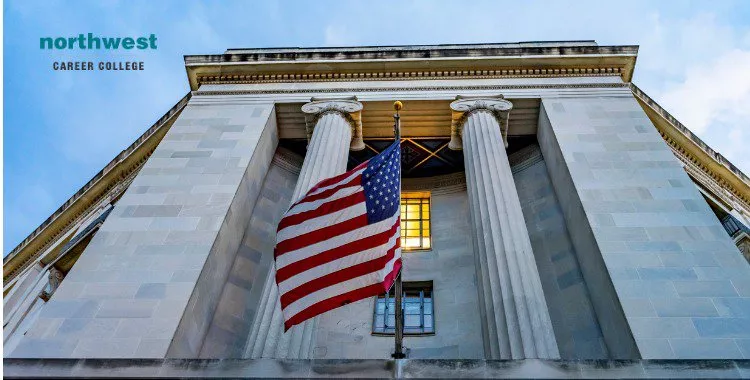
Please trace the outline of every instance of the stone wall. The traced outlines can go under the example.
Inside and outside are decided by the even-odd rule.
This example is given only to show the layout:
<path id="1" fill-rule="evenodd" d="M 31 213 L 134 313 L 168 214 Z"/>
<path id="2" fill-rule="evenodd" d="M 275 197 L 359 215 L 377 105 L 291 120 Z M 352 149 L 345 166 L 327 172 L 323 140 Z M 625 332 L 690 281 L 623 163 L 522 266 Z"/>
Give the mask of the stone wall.
<path id="1" fill-rule="evenodd" d="M 146 378 L 259 379 L 329 379 L 333 378 L 410 379 L 499 379 L 503 378 L 524 379 L 665 379 L 702 378 L 711 379 L 750 378 L 750 360 L 653 360 L 613 361 L 542 360 L 536 359 L 514 360 L 445 360 L 411 359 L 387 360 L 383 359 L 343 360 L 322 359 L 312 360 L 284 360 L 272 359 L 238 360 L 195 359 L 191 360 L 164 359 L 4 359 L 4 379 L 81 378 Z"/>
<path id="2" fill-rule="evenodd" d="M 467 194 L 465 188 L 457 192 L 441 193 L 436 188 L 431 197 L 432 239 L 433 248 L 429 251 L 407 251 L 403 252 L 404 268 L 404 281 L 432 281 L 434 294 L 435 335 L 429 336 L 404 337 L 404 346 L 410 349 L 409 358 L 450 358 L 483 359 L 484 355 L 482 332 L 480 320 L 473 250 L 470 235 L 469 211 Z M 374 298 L 368 298 L 345 306 L 322 315 L 319 321 L 314 352 L 314 357 L 331 359 L 368 358 L 388 359 L 394 348 L 394 336 L 372 336 Z"/>
<path id="3" fill-rule="evenodd" d="M 579 267 L 577 254 L 569 237 L 567 226 L 539 147 L 535 144 L 514 153 L 509 157 L 518 194 L 550 314 L 561 359 L 607 359 L 609 355 L 590 298 L 589 293 Z"/>
<path id="4" fill-rule="evenodd" d="M 197 96 L 192 98 L 90 243 L 11 357 L 106 358 L 163 358 L 172 344 L 172 356 L 197 356 L 232 261 L 226 259 L 226 254 L 236 252 L 249 217 L 248 204 L 253 204 L 276 146 L 276 125 L 272 104 L 250 104 L 215 96 L 209 101 Z"/>
<path id="5" fill-rule="evenodd" d="M 581 255 L 582 272 L 589 288 L 610 352 L 627 347 L 627 336 L 630 331 L 643 359 L 734 358 L 750 357 L 750 268 L 677 160 L 632 95 L 614 97 L 585 98 L 543 98 L 538 137 L 577 252 Z M 626 356 L 628 352 L 617 352 L 615 357 Z"/>
<path id="6" fill-rule="evenodd" d="M 290 206 L 292 194 L 299 172 L 287 169 L 285 165 L 281 165 L 277 162 L 283 159 L 277 151 L 274 161 L 263 182 L 260 195 L 257 200 L 234 261 L 220 298 L 219 304 L 214 315 L 205 341 L 201 350 L 201 357 L 210 358 L 242 358 L 244 350 L 260 299 L 267 273 L 273 264 L 273 248 L 275 243 L 276 227 L 283 213 Z"/>

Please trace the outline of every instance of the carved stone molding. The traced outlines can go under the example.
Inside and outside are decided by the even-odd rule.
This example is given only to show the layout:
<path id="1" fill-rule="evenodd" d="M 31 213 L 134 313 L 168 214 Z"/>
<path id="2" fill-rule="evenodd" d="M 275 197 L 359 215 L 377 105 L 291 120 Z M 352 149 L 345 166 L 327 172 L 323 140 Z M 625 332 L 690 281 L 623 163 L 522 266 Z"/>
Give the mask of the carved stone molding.
<path id="1" fill-rule="evenodd" d="M 629 83 L 578 83 L 576 84 L 537 84 L 481 85 L 443 86 L 420 86 L 398 87 L 384 87 L 362 88 L 351 87 L 341 88 L 330 88 L 314 89 L 310 88 L 290 89 L 271 89 L 267 90 L 259 89 L 225 90 L 198 90 L 193 92 L 197 95 L 240 95 L 251 94 L 255 95 L 266 94 L 289 94 L 312 93 L 346 93 L 359 92 L 363 93 L 376 92 L 432 91 L 436 91 L 440 90 L 449 91 L 496 90 L 559 89 L 584 89 L 589 88 L 593 89 L 604 88 L 629 88 Z M 219 84 L 228 84 L 226 83 L 216 83 Z"/>
<path id="2" fill-rule="evenodd" d="M 519 150 L 508 156 L 508 158 L 512 173 L 515 174 L 526 169 L 539 162 L 544 160 L 540 149 L 538 145 L 533 144 Z"/>
<path id="3" fill-rule="evenodd" d="M 49 271 L 48 284 L 46 288 L 41 292 L 40 296 L 46 303 L 50 299 L 61 283 L 65 276 L 61 271 L 54 267 L 51 267 Z"/>
<path id="4" fill-rule="evenodd" d="M 750 192 L 748 188 L 750 184 L 750 179 L 723 156 L 712 149 L 673 116 L 635 85 L 630 82 L 628 85 L 639 102 L 653 122 L 662 137 L 672 149 L 674 153 L 685 165 L 686 171 L 697 181 L 746 217 L 750 217 Z"/>
<path id="5" fill-rule="evenodd" d="M 353 73 L 349 72 L 322 73 L 262 74 L 199 75 L 196 78 L 199 85 L 207 84 L 270 83 L 291 82 L 326 82 L 347 81 L 398 80 L 423 79 L 485 79 L 546 77 L 599 76 L 623 76 L 624 70 L 620 67 L 592 67 L 586 68 L 573 67 L 569 68 L 541 69 L 512 69 L 490 70 L 422 71 L 357 72 Z"/>
<path id="6" fill-rule="evenodd" d="M 300 173 L 304 158 L 300 156 L 285 148 L 279 147 L 276 151 L 274 155 L 272 160 L 273 164 L 277 165 L 284 170 L 296 175 Z"/>
<path id="7" fill-rule="evenodd" d="M 451 139 L 448 147 L 453 150 L 461 150 L 463 147 L 462 137 L 463 127 L 468 116 L 475 112 L 484 111 L 489 111 L 497 120 L 500 126 L 504 144 L 507 149 L 507 136 L 509 113 L 513 106 L 511 102 L 504 99 L 504 95 L 475 97 L 459 96 L 450 105 L 452 111 L 451 134 Z"/>
<path id="8" fill-rule="evenodd" d="M 429 191 L 434 195 L 446 194 L 462 192 L 466 192 L 466 181 L 465 174 L 462 172 L 444 175 L 421 178 L 402 178 L 402 191 Z"/>
<path id="9" fill-rule="evenodd" d="M 711 192 L 736 208 L 743 210 L 743 214 L 750 212 L 750 203 L 747 199 L 748 195 L 740 193 L 736 189 L 713 172 L 696 158 L 680 147 L 675 141 L 665 134 L 661 135 L 668 144 L 677 158 L 682 162 L 687 173 L 705 187 L 711 190 Z"/>
<path id="10" fill-rule="evenodd" d="M 735 244 L 748 262 L 750 262 L 750 236 L 749 236 L 743 232 L 738 235 L 734 240 Z"/>
<path id="11" fill-rule="evenodd" d="M 313 129 L 316 124 L 318 119 L 325 114 L 334 113 L 341 115 L 350 125 L 352 129 L 352 140 L 350 146 L 350 150 L 355 151 L 360 151 L 366 148 L 363 140 L 361 114 L 363 107 L 362 103 L 358 102 L 356 97 L 321 99 L 313 97 L 310 102 L 302 106 L 302 112 L 313 116 L 309 123 L 306 121 L 306 128 L 308 143 L 311 139 Z"/>

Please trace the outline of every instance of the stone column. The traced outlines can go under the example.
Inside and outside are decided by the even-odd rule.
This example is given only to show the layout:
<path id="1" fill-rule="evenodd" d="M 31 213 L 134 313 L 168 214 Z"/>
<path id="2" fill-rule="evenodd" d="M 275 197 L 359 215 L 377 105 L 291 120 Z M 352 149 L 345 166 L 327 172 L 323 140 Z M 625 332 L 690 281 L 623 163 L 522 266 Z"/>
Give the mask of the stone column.
<path id="1" fill-rule="evenodd" d="M 355 98 L 345 99 L 316 99 L 304 105 L 302 111 L 314 116 L 314 124 L 303 165 L 292 198 L 294 202 L 303 196 L 309 189 L 322 180 L 346 172 L 349 149 L 356 150 L 364 148 L 361 130 L 360 113 L 362 106 Z M 283 334 L 283 320 L 279 300 L 278 288 L 275 283 L 275 270 L 271 269 L 264 294 L 266 304 L 260 310 L 264 311 L 251 336 L 255 340 L 248 343 L 252 349 L 245 355 L 253 358 L 262 357 L 289 358 L 309 358 L 317 317 L 293 327 Z"/>
<path id="2" fill-rule="evenodd" d="M 501 96 L 494 98 L 459 98 L 451 104 L 454 115 L 452 148 L 463 148 L 468 192 L 473 225 L 473 239 L 476 248 L 479 296 L 486 338 L 485 345 L 486 357 L 492 359 L 560 358 L 545 299 L 505 148 L 508 114 L 513 105 Z"/>

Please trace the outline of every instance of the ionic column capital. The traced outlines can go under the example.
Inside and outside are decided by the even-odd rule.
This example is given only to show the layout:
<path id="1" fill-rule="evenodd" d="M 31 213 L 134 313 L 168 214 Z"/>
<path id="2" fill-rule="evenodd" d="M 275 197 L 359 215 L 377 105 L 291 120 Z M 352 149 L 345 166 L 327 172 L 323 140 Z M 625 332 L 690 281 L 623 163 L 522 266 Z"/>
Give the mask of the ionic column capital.
<path id="1" fill-rule="evenodd" d="M 469 116 L 476 112 L 489 112 L 496 118 L 501 129 L 501 133 L 505 147 L 507 148 L 507 136 L 509 113 L 513 106 L 511 102 L 504 99 L 504 95 L 490 96 L 471 97 L 459 95 L 450 105 L 452 111 L 451 134 L 451 139 L 448 147 L 453 150 L 463 150 L 463 142 L 462 138 L 463 128 Z"/>
<path id="2" fill-rule="evenodd" d="M 352 139 L 350 145 L 350 150 L 354 151 L 358 151 L 365 148 L 362 132 L 361 111 L 363 107 L 362 103 L 358 102 L 356 96 L 345 98 L 311 98 L 311 102 L 304 104 L 301 109 L 303 112 L 312 116 L 312 120 L 306 123 L 306 129 L 308 141 L 309 142 L 318 119 L 324 115 L 333 113 L 340 116 L 351 126 L 352 132 Z"/>

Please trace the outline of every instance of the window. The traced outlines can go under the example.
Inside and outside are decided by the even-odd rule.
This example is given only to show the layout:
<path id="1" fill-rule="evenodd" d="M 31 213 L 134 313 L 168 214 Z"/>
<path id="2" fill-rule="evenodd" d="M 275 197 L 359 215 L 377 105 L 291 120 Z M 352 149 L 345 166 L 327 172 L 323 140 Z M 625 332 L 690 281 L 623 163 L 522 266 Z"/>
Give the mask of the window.
<path id="1" fill-rule="evenodd" d="M 429 193 L 402 193 L 401 198 L 401 245 L 404 250 L 425 250 L 431 248 L 430 219 L 430 200 Z"/>
<path id="2" fill-rule="evenodd" d="M 434 321 L 432 291 L 432 282 L 405 282 L 403 285 L 403 292 L 402 305 L 404 321 L 404 335 L 424 335 L 435 334 Z M 373 334 L 391 335 L 395 333 L 395 294 L 392 288 L 388 295 L 382 295 L 377 298 L 375 304 L 373 328 Z"/>

